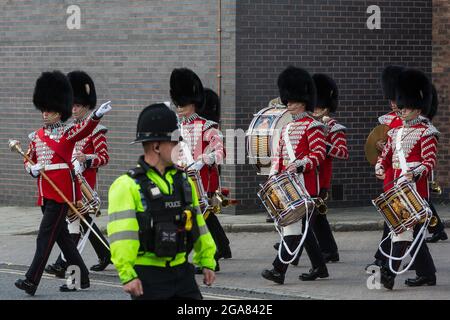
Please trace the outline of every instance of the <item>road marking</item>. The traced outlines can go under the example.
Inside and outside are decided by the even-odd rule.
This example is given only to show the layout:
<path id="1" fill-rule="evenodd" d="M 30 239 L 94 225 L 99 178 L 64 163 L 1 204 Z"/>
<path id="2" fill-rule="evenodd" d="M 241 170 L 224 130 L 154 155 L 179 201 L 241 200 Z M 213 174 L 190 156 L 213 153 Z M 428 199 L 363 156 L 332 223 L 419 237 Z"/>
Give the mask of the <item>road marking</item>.
<path id="1" fill-rule="evenodd" d="M 209 299 L 224 300 L 261 300 L 263 299 L 252 298 L 240 296 L 209 293 L 201 293 L 204 297 Z M 99 285 L 109 287 L 118 288 L 122 288 L 122 284 L 116 284 L 111 282 L 99 280 L 90 280 L 91 284 Z M 0 269 L 0 273 L 12 274 L 17 275 L 23 275 L 24 271 L 13 269 Z M 66 279 L 62 279 L 47 275 L 43 274 L 42 278 L 49 280 L 55 280 L 60 281 L 65 283 Z"/>

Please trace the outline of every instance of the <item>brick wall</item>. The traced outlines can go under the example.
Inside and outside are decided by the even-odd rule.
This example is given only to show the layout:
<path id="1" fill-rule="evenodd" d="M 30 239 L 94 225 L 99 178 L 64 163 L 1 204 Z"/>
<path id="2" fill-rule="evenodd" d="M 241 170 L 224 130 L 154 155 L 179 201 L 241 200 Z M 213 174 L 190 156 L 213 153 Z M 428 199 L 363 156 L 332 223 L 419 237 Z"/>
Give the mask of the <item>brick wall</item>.
<path id="1" fill-rule="evenodd" d="M 383 100 L 380 84 L 380 74 L 386 64 L 400 64 L 419 68 L 430 74 L 431 68 L 431 36 L 432 14 L 431 1 L 396 1 L 326 0 L 322 1 L 302 0 L 283 0 L 270 2 L 261 0 L 241 0 L 237 2 L 236 67 L 236 126 L 247 129 L 253 113 L 267 105 L 268 101 L 278 95 L 276 81 L 279 73 L 289 64 L 305 68 L 312 73 L 323 72 L 330 74 L 337 82 L 340 92 L 340 104 L 336 117 L 348 130 L 350 160 L 346 162 L 335 162 L 333 185 L 343 187 L 343 199 L 331 202 L 333 206 L 370 204 L 369 200 L 379 194 L 381 189 L 374 176 L 372 167 L 366 162 L 364 154 L 364 142 L 371 129 L 376 125 L 378 116 L 389 111 L 388 102 Z M 256 176 L 250 165 L 236 167 L 236 177 L 244 177 L 235 182 L 242 205 L 237 211 L 244 212 L 260 207 L 255 195 L 258 183 L 265 180 Z M 366 12 L 367 7 L 374 4 L 381 8 L 381 30 L 367 30 L 366 21 L 369 16 Z"/>
<path id="2" fill-rule="evenodd" d="M 8 152 L 7 145 L 9 138 L 19 139 L 26 149 L 27 134 L 41 125 L 40 114 L 32 104 L 32 95 L 35 81 L 42 71 L 57 69 L 68 72 L 74 69 L 83 69 L 92 76 L 96 84 L 99 103 L 112 99 L 113 111 L 105 117 L 104 123 L 109 129 L 108 136 L 111 160 L 108 166 L 100 170 L 100 196 L 105 201 L 108 187 L 115 178 L 134 165 L 142 147 L 129 145 L 135 134 L 137 117 L 142 108 L 154 102 L 169 100 L 169 79 L 172 68 L 189 67 L 196 71 L 206 86 L 217 89 L 217 1 L 191 0 L 175 0 L 153 1 L 140 0 L 126 1 L 95 1 L 81 0 L 74 2 L 81 8 L 81 30 L 69 30 L 66 26 L 66 21 L 69 16 L 66 11 L 72 1 L 2 1 L 0 16 L 0 205 L 31 205 L 35 203 L 36 182 L 24 172 L 19 154 Z M 224 31 L 222 35 L 222 89 L 224 104 L 234 106 L 235 0 L 222 0 L 222 22 Z"/>
<path id="3" fill-rule="evenodd" d="M 450 156 L 449 152 L 450 138 L 450 129 L 449 125 L 450 119 L 449 102 L 450 64 L 450 5 L 448 1 L 444 0 L 433 0 L 433 31 L 432 35 L 433 39 L 432 54 L 432 77 L 439 96 L 439 106 L 438 113 L 434 121 L 436 126 L 441 131 L 441 136 L 439 142 L 439 149 L 437 171 L 436 177 L 444 192 L 440 200 L 448 200 L 450 191 Z"/>
<path id="4" fill-rule="evenodd" d="M 111 164 L 100 172 L 100 195 L 105 200 L 107 188 L 114 178 L 133 165 L 142 149 L 127 144 L 133 139 L 138 112 L 145 106 L 155 101 L 168 100 L 168 80 L 172 68 L 184 66 L 195 69 L 205 84 L 217 90 L 217 0 L 111 1 L 76 1 L 81 9 L 81 30 L 68 30 L 66 25 L 68 1 L 0 1 L 0 144 L 0 204 L 5 205 L 30 205 L 34 203 L 35 182 L 24 173 L 19 155 L 7 151 L 7 140 L 14 137 L 25 143 L 27 134 L 41 125 L 31 101 L 34 82 L 42 71 L 56 68 L 66 72 L 76 69 L 85 69 L 95 80 L 100 101 L 113 100 L 114 111 L 106 117 L 104 123 L 110 130 L 108 135 L 111 155 Z M 431 1 L 421 0 L 406 1 L 322 0 L 284 0 L 274 1 L 252 0 L 222 0 L 222 129 L 247 129 L 253 113 L 266 106 L 269 100 L 277 96 L 276 78 L 288 63 L 303 67 L 312 72 L 326 72 L 333 76 L 339 85 L 341 100 L 336 118 L 348 127 L 350 162 L 336 162 L 334 185 L 343 187 L 343 200 L 333 200 L 333 206 L 365 204 L 380 192 L 380 186 L 374 179 L 372 169 L 364 160 L 363 145 L 367 135 L 376 124 L 376 117 L 388 111 L 387 102 L 382 99 L 379 78 L 383 66 L 392 63 L 418 67 L 430 74 L 433 57 L 433 80 L 437 84 L 441 99 L 438 127 L 443 131 L 448 118 L 442 117 L 448 108 L 448 3 L 444 0 L 434 0 L 433 41 L 432 47 L 432 14 Z M 227 211 L 239 214 L 262 209 L 256 197 L 257 187 L 265 179 L 256 176 L 252 166 L 246 165 L 223 165 L 223 184 L 232 190 L 232 196 L 240 200 L 240 205 Z M 367 7 L 374 4 L 381 8 L 381 30 L 367 30 Z M 441 147 L 439 178 L 444 184 L 448 179 L 448 148 Z M 244 145 L 239 145 L 234 153 L 244 152 Z"/>

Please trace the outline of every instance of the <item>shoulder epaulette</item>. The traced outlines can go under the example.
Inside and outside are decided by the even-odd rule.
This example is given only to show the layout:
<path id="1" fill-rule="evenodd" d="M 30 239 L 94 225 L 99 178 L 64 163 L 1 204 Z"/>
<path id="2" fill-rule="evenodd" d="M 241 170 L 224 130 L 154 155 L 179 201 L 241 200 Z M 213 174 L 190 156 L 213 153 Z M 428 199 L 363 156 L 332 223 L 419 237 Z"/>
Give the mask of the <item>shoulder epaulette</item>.
<path id="1" fill-rule="evenodd" d="M 28 136 L 28 137 L 32 142 L 35 138 L 37 133 L 38 132 L 35 131 L 31 132 Z"/>
<path id="2" fill-rule="evenodd" d="M 106 134 L 108 130 L 105 126 L 98 124 L 94 130 L 93 129 L 92 135 L 95 135 L 100 132 L 104 134 Z"/>
<path id="3" fill-rule="evenodd" d="M 313 120 L 310 124 L 309 123 L 308 129 L 316 128 L 320 128 L 325 129 L 325 125 L 322 123 L 314 119 Z"/>
<path id="4" fill-rule="evenodd" d="M 213 127 L 218 128 L 218 123 L 215 122 L 210 120 L 206 120 L 206 121 L 203 127 L 204 130 L 208 130 L 208 129 Z"/>
<path id="5" fill-rule="evenodd" d="M 440 135 L 440 133 L 434 125 L 430 124 L 428 124 L 427 127 L 424 132 L 422 136 L 424 137 L 431 136 L 435 135 L 433 136 L 439 137 Z"/>
<path id="6" fill-rule="evenodd" d="M 330 130 L 330 133 L 338 132 L 339 131 L 344 131 L 344 133 L 347 129 L 346 127 L 340 124 L 337 123 L 333 125 Z"/>

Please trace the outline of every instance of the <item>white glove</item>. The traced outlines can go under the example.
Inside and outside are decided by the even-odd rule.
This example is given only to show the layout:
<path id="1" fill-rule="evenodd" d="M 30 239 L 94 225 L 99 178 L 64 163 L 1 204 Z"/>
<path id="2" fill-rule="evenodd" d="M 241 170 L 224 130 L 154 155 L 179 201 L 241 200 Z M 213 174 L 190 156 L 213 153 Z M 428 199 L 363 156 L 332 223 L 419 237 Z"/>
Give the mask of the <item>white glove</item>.
<path id="1" fill-rule="evenodd" d="M 40 170 L 43 169 L 43 165 L 41 163 L 37 163 L 37 164 L 31 166 L 30 169 L 31 175 L 34 177 L 38 177 L 40 174 Z"/>
<path id="2" fill-rule="evenodd" d="M 195 163 L 191 165 L 190 168 L 191 169 L 199 171 L 202 169 L 205 164 L 200 160 L 199 160 L 195 162 L 193 162 Z"/>
<path id="3" fill-rule="evenodd" d="M 112 109 L 111 104 L 110 106 L 111 101 L 107 101 L 109 102 L 104 103 L 96 110 L 94 114 L 97 118 L 101 118 L 101 117 Z"/>
<path id="4" fill-rule="evenodd" d="M 73 162 L 74 168 L 75 173 L 78 174 L 82 174 L 82 173 L 84 170 L 85 169 L 83 165 L 82 166 L 78 160 L 77 160 Z"/>

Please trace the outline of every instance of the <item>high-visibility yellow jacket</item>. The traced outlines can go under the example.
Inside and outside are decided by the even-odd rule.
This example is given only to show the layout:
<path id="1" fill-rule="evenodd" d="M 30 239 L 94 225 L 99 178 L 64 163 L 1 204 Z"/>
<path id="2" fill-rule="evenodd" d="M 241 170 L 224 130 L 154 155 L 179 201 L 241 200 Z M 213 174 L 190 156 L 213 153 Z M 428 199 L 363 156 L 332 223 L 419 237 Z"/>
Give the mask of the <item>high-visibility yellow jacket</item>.
<path id="1" fill-rule="evenodd" d="M 138 277 L 134 269 L 135 265 L 164 267 L 168 264 L 172 267 L 186 262 L 186 252 L 180 252 L 174 257 L 158 257 L 152 252 L 138 252 L 140 246 L 139 237 L 139 227 L 136 215 L 144 212 L 140 191 L 140 185 L 128 175 L 124 174 L 116 179 L 110 187 L 108 197 L 108 213 L 109 221 L 107 227 L 107 232 L 110 244 L 111 258 L 119 274 L 120 280 L 124 284 Z M 213 270 L 217 266 L 214 258 L 216 247 L 212 237 L 207 228 L 204 218 L 200 211 L 198 198 L 192 180 L 188 177 L 192 192 L 192 204 L 195 209 L 193 213 L 195 220 L 193 224 L 192 234 L 194 235 L 194 250 L 193 263 L 199 266 Z M 155 168 L 150 168 L 146 174 L 160 190 L 164 194 L 168 195 L 173 193 L 173 176 L 177 173 L 177 169 L 171 167 L 166 169 L 163 177 Z"/>

